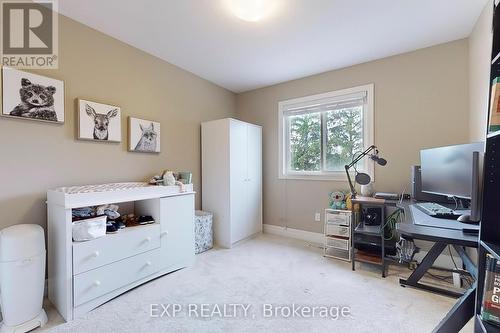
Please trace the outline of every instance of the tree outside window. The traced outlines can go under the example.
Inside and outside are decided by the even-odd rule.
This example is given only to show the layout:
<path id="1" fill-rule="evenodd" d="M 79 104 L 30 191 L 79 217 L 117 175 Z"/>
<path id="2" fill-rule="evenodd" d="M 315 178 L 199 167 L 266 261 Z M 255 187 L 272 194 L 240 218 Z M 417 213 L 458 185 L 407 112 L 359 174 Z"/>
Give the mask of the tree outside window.
<path id="1" fill-rule="evenodd" d="M 280 157 L 280 178 L 321 179 L 345 180 L 346 176 L 344 166 L 350 162 L 367 147 L 373 144 L 373 84 L 284 101 L 279 103 L 280 135 L 279 139 Z M 373 176 L 373 167 L 366 159 L 359 162 L 356 168 Z"/>
<path id="2" fill-rule="evenodd" d="M 321 171 L 323 162 L 323 169 L 327 171 L 343 171 L 345 165 L 350 163 L 355 156 L 363 150 L 362 106 L 353 107 L 330 111 L 310 113 L 300 115 L 290 116 L 289 120 L 290 124 L 289 142 L 290 156 L 290 163 L 289 167 L 291 171 Z M 322 128 L 326 128 L 324 148 L 322 145 Z M 322 150 L 325 149 L 325 158 L 322 162 Z M 326 121 L 326 127 L 321 124 Z"/>

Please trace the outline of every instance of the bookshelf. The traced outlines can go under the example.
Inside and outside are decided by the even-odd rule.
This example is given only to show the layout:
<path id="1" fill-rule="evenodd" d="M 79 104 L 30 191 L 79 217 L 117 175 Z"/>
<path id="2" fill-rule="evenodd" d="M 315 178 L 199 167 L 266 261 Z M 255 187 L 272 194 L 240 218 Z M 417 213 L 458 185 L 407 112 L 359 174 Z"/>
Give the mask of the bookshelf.
<path id="1" fill-rule="evenodd" d="M 475 333 L 481 332 L 496 333 L 500 333 L 500 328 L 491 324 L 487 322 L 482 321 L 480 315 L 476 315 L 475 318 Z"/>
<path id="2" fill-rule="evenodd" d="M 483 197 L 482 217 L 479 236 L 480 242 L 478 257 L 478 275 L 475 310 L 474 333 L 487 332 L 500 332 L 500 327 L 491 324 L 481 319 L 481 310 L 483 298 L 486 264 L 486 255 L 489 254 L 500 261 L 500 204 L 500 185 L 500 131 L 487 133 L 486 140 L 486 146 L 484 164 Z M 494 7 L 493 22 L 493 43 L 492 47 L 490 79 L 490 104 L 492 91 L 491 86 L 496 77 L 500 77 L 500 8 L 495 0 L 493 3 Z M 489 122 L 490 115 L 488 115 L 488 126 Z"/>

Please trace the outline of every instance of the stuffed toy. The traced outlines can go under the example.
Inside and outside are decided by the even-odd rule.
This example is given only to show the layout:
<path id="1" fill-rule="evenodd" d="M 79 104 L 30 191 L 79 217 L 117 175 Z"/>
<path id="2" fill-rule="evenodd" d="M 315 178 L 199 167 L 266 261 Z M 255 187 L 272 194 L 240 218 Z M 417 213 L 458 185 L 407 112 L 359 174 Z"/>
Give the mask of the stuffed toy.
<path id="1" fill-rule="evenodd" d="M 335 209 L 346 209 L 346 195 L 342 192 L 338 191 L 334 191 L 329 194 L 329 204 L 330 208 Z"/>
<path id="2" fill-rule="evenodd" d="M 167 186 L 171 186 L 176 185 L 176 179 L 175 179 L 173 171 L 165 170 L 162 176 L 164 185 Z"/>
<path id="3" fill-rule="evenodd" d="M 149 180 L 149 184 L 156 185 L 171 186 L 178 185 L 180 188 L 180 192 L 184 192 L 186 191 L 183 183 L 177 180 L 173 171 L 167 170 L 163 171 L 163 172 L 161 176 L 156 175 Z"/>

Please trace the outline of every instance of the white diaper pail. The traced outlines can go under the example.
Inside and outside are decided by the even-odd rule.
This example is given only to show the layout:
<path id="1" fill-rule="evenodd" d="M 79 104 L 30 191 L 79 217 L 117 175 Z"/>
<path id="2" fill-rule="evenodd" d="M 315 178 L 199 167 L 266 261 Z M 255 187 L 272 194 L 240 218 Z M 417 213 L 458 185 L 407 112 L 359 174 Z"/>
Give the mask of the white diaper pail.
<path id="1" fill-rule="evenodd" d="M 0 306 L 3 320 L 0 324 L 0 333 L 26 332 L 46 324 L 47 318 L 46 314 L 42 307 L 44 291 L 45 271 L 45 248 L 44 231 L 39 225 L 29 224 L 10 226 L 0 231 Z"/>

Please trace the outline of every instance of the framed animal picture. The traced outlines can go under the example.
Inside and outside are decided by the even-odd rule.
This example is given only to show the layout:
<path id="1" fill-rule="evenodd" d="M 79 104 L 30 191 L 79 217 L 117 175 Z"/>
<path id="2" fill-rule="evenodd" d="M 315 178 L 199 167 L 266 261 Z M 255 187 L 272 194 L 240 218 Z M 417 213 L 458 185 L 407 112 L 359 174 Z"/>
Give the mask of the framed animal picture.
<path id="1" fill-rule="evenodd" d="M 139 152 L 158 153 L 160 152 L 160 123 L 152 121 L 129 117 L 128 120 L 129 147 L 129 151 Z"/>
<path id="2" fill-rule="evenodd" d="M 79 111 L 78 118 L 78 139 L 85 140 L 91 140 L 103 142 L 121 142 L 121 111 L 120 107 L 86 100 L 82 99 L 78 99 L 78 107 Z"/>
<path id="3" fill-rule="evenodd" d="M 65 120 L 64 91 L 64 82 L 59 80 L 7 67 L 2 67 L 2 116 L 10 117 L 29 120 L 34 120 L 54 123 L 63 124 Z"/>

